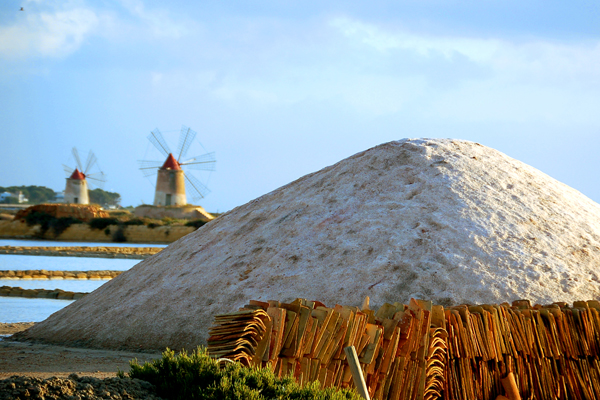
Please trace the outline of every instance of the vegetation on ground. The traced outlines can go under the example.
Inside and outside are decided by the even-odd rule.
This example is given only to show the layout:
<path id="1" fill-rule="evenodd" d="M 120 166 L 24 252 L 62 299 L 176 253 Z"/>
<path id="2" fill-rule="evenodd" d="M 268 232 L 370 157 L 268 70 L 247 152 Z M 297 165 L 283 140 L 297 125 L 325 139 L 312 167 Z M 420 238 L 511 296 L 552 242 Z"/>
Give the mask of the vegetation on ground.
<path id="1" fill-rule="evenodd" d="M 30 185 L 31 186 L 18 186 L 0 187 L 0 193 L 7 192 L 17 195 L 20 190 L 28 200 L 27 204 L 34 204 L 45 203 L 51 201 L 55 198 L 55 191 L 47 187 Z M 14 199 L 7 199 L 6 202 L 18 202 L 16 198 Z"/>
<path id="2" fill-rule="evenodd" d="M 93 229 L 102 230 L 106 228 L 111 225 L 115 225 L 119 224 L 119 220 L 117 218 L 109 217 L 101 217 L 99 218 L 94 218 L 89 221 L 89 226 Z"/>
<path id="3" fill-rule="evenodd" d="M 191 220 L 185 223 L 185 226 L 191 227 L 195 227 L 197 229 L 204 225 L 206 222 L 202 220 L 198 219 L 194 220 Z"/>
<path id="4" fill-rule="evenodd" d="M 128 226 L 140 226 L 144 225 L 151 229 L 162 226 L 184 226 L 193 227 L 197 229 L 206 223 L 200 220 L 188 220 L 169 218 L 165 218 L 161 220 L 146 218 L 132 218 L 128 216 L 126 217 L 106 217 L 94 218 L 87 222 L 91 229 L 102 230 L 108 236 L 112 235 L 113 242 L 126 242 L 127 238 L 125 232 Z M 45 212 L 37 211 L 32 211 L 24 218 L 28 226 L 40 225 L 39 237 L 44 237 L 51 228 L 55 239 L 69 227 L 74 224 L 79 224 L 85 222 L 73 217 L 63 217 L 57 218 Z M 116 225 L 117 229 L 109 228 Z M 169 231 L 164 233 L 168 235 Z"/>
<path id="5" fill-rule="evenodd" d="M 57 218 L 47 213 L 38 211 L 33 211 L 26 215 L 25 220 L 28 226 L 40 225 L 39 237 L 43 237 L 49 229 L 53 230 L 54 237 L 57 237 L 69 227 L 73 224 L 78 224 L 83 222 L 73 217 L 63 217 Z"/>
<path id="6" fill-rule="evenodd" d="M 113 205 L 115 206 L 119 205 L 121 201 L 121 197 L 119 193 L 113 192 L 105 191 L 99 188 L 88 191 L 90 203 L 94 203 L 103 206 L 109 206 Z"/>
<path id="7" fill-rule="evenodd" d="M 15 194 L 15 197 L 20 191 L 28 200 L 25 204 L 37 204 L 46 203 L 54 201 L 56 194 L 54 190 L 47 187 L 31 185 L 27 186 L 18 186 L 0 187 L 0 193 L 7 192 Z M 119 205 L 121 201 L 120 193 L 105 191 L 99 188 L 88 191 L 90 203 L 104 206 Z M 4 200 L 4 203 L 18 203 L 17 197 L 13 198 L 8 198 Z"/>
<path id="8" fill-rule="evenodd" d="M 199 347 L 189 355 L 184 351 L 177 354 L 173 351 L 168 349 L 162 354 L 162 358 L 139 365 L 136 359 L 131 361 L 128 376 L 149 382 L 156 387 L 158 395 L 166 399 L 181 400 L 195 399 L 208 400 L 224 400 L 243 399 L 262 400 L 273 399 L 290 400 L 294 399 L 335 400 L 358 400 L 362 399 L 356 392 L 348 390 L 340 390 L 332 388 L 321 389 L 318 381 L 301 386 L 291 377 L 278 378 L 270 369 L 262 368 L 247 368 L 238 363 L 226 363 L 220 366 L 218 361 L 210 357 L 206 349 Z M 126 377 L 125 373 L 119 370 L 119 377 Z"/>

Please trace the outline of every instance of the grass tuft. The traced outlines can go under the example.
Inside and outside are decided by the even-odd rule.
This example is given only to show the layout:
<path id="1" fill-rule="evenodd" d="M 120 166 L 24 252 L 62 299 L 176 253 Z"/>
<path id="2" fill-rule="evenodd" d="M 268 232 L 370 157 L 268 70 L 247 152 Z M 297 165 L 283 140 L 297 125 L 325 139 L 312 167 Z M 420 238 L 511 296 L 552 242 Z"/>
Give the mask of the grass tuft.
<path id="1" fill-rule="evenodd" d="M 228 363 L 220 366 L 218 362 L 210 357 L 206 349 L 199 347 L 189 355 L 185 350 L 176 355 L 174 351 L 168 349 L 162 353 L 162 358 L 141 365 L 135 360 L 130 361 L 130 371 L 127 375 L 131 378 L 141 379 L 152 383 L 157 389 L 157 394 L 165 399 L 180 400 L 196 399 L 201 400 L 235 400 L 240 399 L 263 400 L 271 399 L 286 400 L 361 400 L 360 396 L 354 391 L 329 388 L 325 389 L 320 388 L 319 382 L 314 382 L 302 387 L 291 377 L 277 378 L 271 370 L 262 368 L 247 368 L 238 363 Z M 119 376 L 125 377 L 125 373 L 119 370 Z"/>

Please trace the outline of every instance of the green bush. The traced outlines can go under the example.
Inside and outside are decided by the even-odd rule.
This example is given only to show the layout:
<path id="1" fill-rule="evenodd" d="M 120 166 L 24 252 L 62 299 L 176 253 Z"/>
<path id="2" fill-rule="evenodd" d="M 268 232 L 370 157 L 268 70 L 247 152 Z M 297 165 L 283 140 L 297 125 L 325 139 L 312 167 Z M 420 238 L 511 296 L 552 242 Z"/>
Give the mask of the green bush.
<path id="1" fill-rule="evenodd" d="M 185 223 L 185 226 L 192 227 L 196 228 L 197 229 L 204 225 L 206 222 L 202 220 L 198 219 L 194 220 L 192 220 Z"/>
<path id="2" fill-rule="evenodd" d="M 89 226 L 93 229 L 103 230 L 109 226 L 112 225 L 116 225 L 119 223 L 118 219 L 114 218 L 94 218 L 89 221 Z"/>
<path id="3" fill-rule="evenodd" d="M 57 218 L 47 213 L 38 211 L 34 211 L 29 213 L 25 217 L 25 221 L 28 226 L 41 225 L 41 232 L 45 232 L 49 229 L 51 222 Z"/>
<path id="4" fill-rule="evenodd" d="M 181 225 L 185 223 L 185 220 L 170 217 L 166 217 L 161 220 L 162 225 L 168 225 L 166 226 L 175 225 Z"/>
<path id="5" fill-rule="evenodd" d="M 119 227 L 114 233 L 112 237 L 113 242 L 122 243 L 127 241 L 127 239 L 124 233 L 124 231 L 122 227 L 120 225 Z"/>
<path id="6" fill-rule="evenodd" d="M 247 368 L 238 363 L 228 363 L 223 366 L 219 366 L 218 362 L 210 357 L 205 349 L 199 348 L 189 355 L 184 351 L 176 355 L 173 351 L 168 349 L 162 354 L 162 358 L 139 365 L 136 359 L 130 362 L 130 368 L 129 377 L 145 380 L 153 384 L 157 389 L 158 395 L 166 399 L 181 400 L 223 400 L 246 399 L 265 400 L 270 399 L 293 400 L 297 399 L 332 400 L 360 400 L 361 398 L 356 392 L 329 388 L 321 389 L 318 382 L 314 382 L 303 387 L 299 386 L 292 377 L 277 378 L 271 370 L 259 368 Z M 119 372 L 120 378 L 125 376 L 124 372 Z"/>
<path id="7" fill-rule="evenodd" d="M 83 222 L 81 220 L 71 217 L 59 217 L 61 218 L 56 218 L 53 222 L 52 227 L 54 232 L 54 236 L 57 237 L 73 224 L 79 224 Z"/>
<path id="8" fill-rule="evenodd" d="M 135 218 L 133 219 L 127 220 L 122 223 L 126 226 L 133 225 L 145 225 L 145 221 L 139 218 Z"/>
<path id="9" fill-rule="evenodd" d="M 28 226 L 40 225 L 40 235 L 42 238 L 51 227 L 56 238 L 69 227 L 73 224 L 81 223 L 81 221 L 72 217 L 65 217 L 57 218 L 47 213 L 38 211 L 33 211 L 25 216 L 25 220 Z"/>

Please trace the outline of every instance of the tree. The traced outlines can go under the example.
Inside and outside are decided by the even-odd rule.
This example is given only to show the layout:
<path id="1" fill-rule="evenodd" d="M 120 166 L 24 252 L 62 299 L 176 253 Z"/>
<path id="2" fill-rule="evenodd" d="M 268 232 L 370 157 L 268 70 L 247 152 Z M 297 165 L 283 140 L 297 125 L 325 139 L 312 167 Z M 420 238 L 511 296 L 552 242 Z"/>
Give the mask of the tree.
<path id="1" fill-rule="evenodd" d="M 8 192 L 12 193 L 16 195 L 21 191 L 29 201 L 27 202 L 30 204 L 37 204 L 52 201 L 55 197 L 55 192 L 51 189 L 46 187 L 40 186 L 36 186 L 32 185 L 30 186 L 20 186 L 0 187 L 0 192 Z"/>
<path id="2" fill-rule="evenodd" d="M 93 190 L 89 190 L 89 195 L 90 203 L 98 204 L 102 206 L 107 205 L 119 205 L 121 201 L 121 197 L 119 193 L 105 191 L 98 188 Z"/>

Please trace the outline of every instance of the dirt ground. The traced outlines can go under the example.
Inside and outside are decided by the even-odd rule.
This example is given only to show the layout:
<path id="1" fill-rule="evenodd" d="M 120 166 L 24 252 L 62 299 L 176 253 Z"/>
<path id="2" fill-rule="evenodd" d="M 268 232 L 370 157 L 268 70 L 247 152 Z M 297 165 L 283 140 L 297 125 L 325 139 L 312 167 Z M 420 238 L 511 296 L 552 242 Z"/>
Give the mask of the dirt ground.
<path id="1" fill-rule="evenodd" d="M 125 372 L 129 371 L 129 361 L 135 358 L 141 363 L 160 357 L 160 353 L 149 353 L 66 347 L 26 342 L 11 341 L 9 336 L 0 337 L 0 380 L 16 375 L 25 375 L 40 378 L 60 377 L 67 378 L 71 373 L 99 378 L 115 377 L 119 369 Z M 0 324 L 0 335 L 5 335 L 15 333 L 32 325 L 32 323 L 21 323 L 19 324 Z"/>

